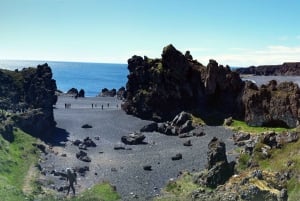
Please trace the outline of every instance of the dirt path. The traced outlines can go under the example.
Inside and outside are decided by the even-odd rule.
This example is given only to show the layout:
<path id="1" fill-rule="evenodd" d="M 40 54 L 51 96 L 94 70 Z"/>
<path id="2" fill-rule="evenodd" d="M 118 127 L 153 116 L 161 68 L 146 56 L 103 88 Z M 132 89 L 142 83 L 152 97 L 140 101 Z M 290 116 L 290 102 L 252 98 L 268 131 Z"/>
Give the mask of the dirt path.
<path id="1" fill-rule="evenodd" d="M 26 195 L 27 193 L 27 195 L 32 193 L 33 191 L 33 187 L 32 183 L 37 177 L 39 173 L 37 169 L 34 164 L 33 162 L 30 166 L 26 176 L 24 179 L 24 181 L 22 190 Z"/>

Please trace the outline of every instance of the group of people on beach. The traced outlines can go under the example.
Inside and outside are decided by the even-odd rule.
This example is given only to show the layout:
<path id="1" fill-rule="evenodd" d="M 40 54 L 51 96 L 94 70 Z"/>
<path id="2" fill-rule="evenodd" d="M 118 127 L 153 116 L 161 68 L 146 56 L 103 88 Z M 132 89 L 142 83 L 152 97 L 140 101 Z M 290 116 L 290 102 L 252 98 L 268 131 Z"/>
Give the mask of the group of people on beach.
<path id="1" fill-rule="evenodd" d="M 64 109 L 70 109 L 71 107 L 71 103 L 65 103 L 64 107 L 66 108 Z M 97 104 L 92 103 L 91 105 L 92 109 L 95 108 L 97 108 Z M 101 107 L 102 111 L 104 109 L 104 105 L 102 103 Z M 107 103 L 107 108 L 109 108 L 110 107 L 110 103 Z M 119 106 L 117 103 L 116 107 L 119 108 Z"/>

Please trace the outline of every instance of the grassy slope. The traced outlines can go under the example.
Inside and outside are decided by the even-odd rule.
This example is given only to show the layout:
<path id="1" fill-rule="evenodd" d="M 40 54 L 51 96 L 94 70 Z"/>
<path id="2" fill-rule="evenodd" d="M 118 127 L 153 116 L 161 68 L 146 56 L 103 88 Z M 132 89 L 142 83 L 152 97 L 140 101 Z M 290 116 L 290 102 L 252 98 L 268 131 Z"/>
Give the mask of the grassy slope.
<path id="1" fill-rule="evenodd" d="M 39 157 L 38 150 L 31 144 L 36 142 L 38 140 L 33 137 L 29 135 L 18 129 L 14 129 L 14 134 L 15 138 L 14 142 L 10 143 L 3 139 L 1 135 L 0 136 L 0 200 L 10 201 L 29 200 L 34 200 L 35 195 L 31 193 L 25 195 L 22 191 L 24 185 L 24 181 L 26 177 L 30 167 L 36 163 Z M 96 184 L 93 188 L 86 191 L 77 197 L 71 198 L 58 198 L 53 195 L 47 195 L 39 200 L 46 201 L 62 200 L 79 201 L 113 201 L 121 199 L 119 196 L 107 182 L 102 184 Z M 32 189 L 42 189 L 37 186 L 36 182 L 32 181 Z"/>
<path id="2" fill-rule="evenodd" d="M 24 179 L 31 164 L 36 162 L 37 158 L 37 150 L 31 144 L 36 141 L 36 139 L 18 129 L 14 130 L 15 140 L 12 144 L 6 141 L 0 135 L 0 164 L 1 162 L 0 171 L 0 197 L 7 201 L 11 201 L 22 200 L 26 197 L 23 193 L 21 189 L 22 189 Z"/>

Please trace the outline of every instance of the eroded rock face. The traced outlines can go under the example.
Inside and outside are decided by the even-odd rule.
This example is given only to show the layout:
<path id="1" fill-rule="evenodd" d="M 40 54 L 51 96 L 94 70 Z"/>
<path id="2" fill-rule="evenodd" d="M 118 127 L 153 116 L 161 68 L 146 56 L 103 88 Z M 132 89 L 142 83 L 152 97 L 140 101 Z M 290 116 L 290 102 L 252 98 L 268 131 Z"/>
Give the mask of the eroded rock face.
<path id="1" fill-rule="evenodd" d="M 12 71 L 0 71 L 0 81 L 1 85 L 0 96 L 0 108 L 4 110 L 9 110 L 14 114 L 13 117 L 14 125 L 35 136 L 43 137 L 51 134 L 56 124 L 54 120 L 53 111 L 53 106 L 57 100 L 55 93 L 57 89 L 55 80 L 52 79 L 52 71 L 46 62 L 45 64 L 39 65 L 35 68 L 25 68 L 19 72 L 18 70 Z"/>
<path id="2" fill-rule="evenodd" d="M 191 111 L 204 113 L 213 108 L 217 108 L 226 112 L 238 114 L 241 107 L 237 107 L 236 97 L 243 86 L 243 83 L 238 74 L 233 72 L 228 67 L 219 66 L 217 62 L 211 59 L 207 67 L 192 59 L 192 56 L 188 52 L 185 56 L 171 45 L 164 47 L 161 59 L 151 59 L 144 57 L 134 56 L 128 60 L 128 66 L 129 72 L 127 86 L 127 95 L 123 108 L 127 113 L 132 114 L 145 119 L 149 119 L 161 121 L 169 120 L 182 111 Z"/>
<path id="3" fill-rule="evenodd" d="M 185 56 L 171 45 L 165 47 L 162 54 L 162 59 L 151 59 L 134 56 L 128 60 L 128 66 L 129 72 L 127 86 L 126 84 L 127 92 L 126 100 L 123 106 L 123 108 L 127 113 L 135 115 L 145 119 L 164 120 L 170 120 L 181 111 L 191 109 L 197 106 L 198 101 L 203 95 L 203 84 L 201 81 L 201 70 L 205 67 L 197 62 L 188 60 Z"/>
<path id="4" fill-rule="evenodd" d="M 278 84 L 275 80 L 269 82 L 269 84 L 258 89 L 254 84 L 247 82 L 246 83 L 242 98 L 245 110 L 245 118 L 244 118 L 248 125 L 255 126 L 270 126 L 277 127 L 275 126 L 290 127 L 295 127 L 299 124 L 300 108 L 300 100 L 299 102 L 300 95 L 300 91 L 298 85 L 291 82 L 286 82 Z"/>

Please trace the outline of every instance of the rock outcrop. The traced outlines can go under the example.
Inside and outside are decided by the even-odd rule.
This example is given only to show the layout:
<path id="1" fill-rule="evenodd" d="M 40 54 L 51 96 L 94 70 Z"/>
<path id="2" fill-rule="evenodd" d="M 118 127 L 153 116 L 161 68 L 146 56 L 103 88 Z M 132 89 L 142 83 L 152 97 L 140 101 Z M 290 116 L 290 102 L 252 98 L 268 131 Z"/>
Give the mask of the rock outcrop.
<path id="1" fill-rule="evenodd" d="M 104 97 L 113 97 L 117 95 L 117 93 L 116 89 L 112 89 L 110 90 L 106 88 L 104 88 L 100 91 L 102 92 L 97 96 Z"/>
<path id="2" fill-rule="evenodd" d="M 80 89 L 79 92 L 77 88 L 72 88 L 68 90 L 66 94 L 70 96 L 72 96 L 76 98 L 80 97 L 83 98 L 85 97 L 85 93 L 84 89 Z"/>
<path id="3" fill-rule="evenodd" d="M 294 76 L 299 76 L 300 74 L 300 62 L 287 62 L 280 65 L 268 65 L 256 66 L 258 67 L 253 66 L 246 68 L 239 68 L 235 71 L 241 74 L 264 75 L 267 76 L 271 75 Z"/>
<path id="4" fill-rule="evenodd" d="M 215 188 L 219 185 L 224 184 L 234 173 L 234 162 L 228 163 L 226 153 L 225 143 L 216 138 L 213 138 L 209 144 L 208 147 L 207 159 L 208 159 L 207 167 L 207 171 L 203 171 L 195 180 L 195 182 L 199 184 L 204 185 L 211 188 Z"/>
<path id="5" fill-rule="evenodd" d="M 52 71 L 46 62 L 45 64 L 36 66 L 38 68 L 25 68 L 21 71 L 15 70 L 16 71 L 0 70 L 0 77 L 1 88 L 0 93 L 0 108 L 11 113 L 11 117 L 15 126 L 19 127 L 25 131 L 36 136 L 42 137 L 51 134 L 56 124 L 54 120 L 53 111 L 53 106 L 57 100 L 55 93 L 57 89 L 55 80 L 52 79 Z"/>
<path id="6" fill-rule="evenodd" d="M 128 60 L 128 67 L 129 71 L 125 101 L 122 107 L 128 114 L 132 114 L 141 118 L 162 122 L 172 120 L 180 111 L 187 111 L 204 119 L 215 119 L 222 123 L 224 118 L 233 117 L 231 118 L 245 120 L 249 125 L 256 126 L 275 126 L 294 127 L 298 125 L 300 115 L 299 94 L 299 89 L 296 84 L 288 83 L 282 83 L 278 85 L 274 80 L 269 85 L 258 87 L 252 83 L 242 81 L 238 73 L 231 71 L 229 67 L 220 65 L 214 60 L 210 60 L 207 68 L 193 59 L 189 52 L 184 55 L 171 45 L 163 48 L 162 59 L 150 59 L 146 57 L 134 56 Z"/>
<path id="7" fill-rule="evenodd" d="M 150 59 L 146 57 L 134 56 L 128 60 L 128 66 L 129 72 L 127 86 L 126 84 L 127 92 L 126 100 L 122 108 L 128 113 L 146 119 L 151 119 L 160 121 L 171 119 L 181 111 L 189 111 L 206 113 L 208 109 L 217 107 L 224 109 L 222 105 L 226 104 L 226 111 L 231 111 L 236 108 L 236 92 L 242 88 L 243 83 L 238 74 L 230 71 L 229 67 L 219 66 L 216 61 L 211 60 L 207 68 L 195 60 L 190 56 L 185 56 L 171 45 L 163 48 L 162 59 Z"/>
<path id="8" fill-rule="evenodd" d="M 255 126 L 270 126 L 274 127 L 278 126 L 285 127 L 295 127 L 299 124 L 300 110 L 300 90 L 297 84 L 290 82 L 286 82 L 278 84 L 275 80 L 270 81 L 268 85 L 264 85 L 259 88 L 255 85 L 249 82 L 246 82 L 242 99 L 244 106 L 244 112 L 245 116 L 244 119 L 248 125 Z"/>

